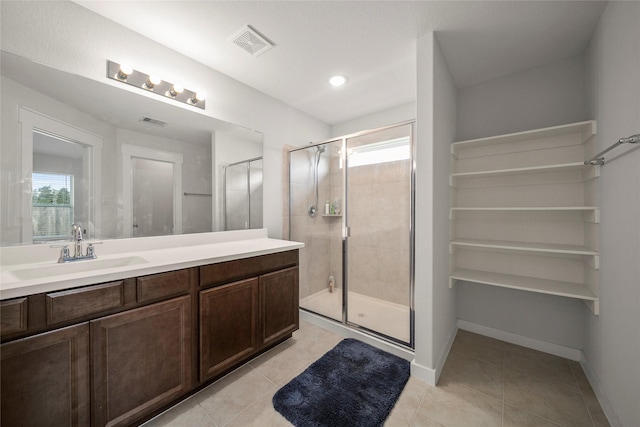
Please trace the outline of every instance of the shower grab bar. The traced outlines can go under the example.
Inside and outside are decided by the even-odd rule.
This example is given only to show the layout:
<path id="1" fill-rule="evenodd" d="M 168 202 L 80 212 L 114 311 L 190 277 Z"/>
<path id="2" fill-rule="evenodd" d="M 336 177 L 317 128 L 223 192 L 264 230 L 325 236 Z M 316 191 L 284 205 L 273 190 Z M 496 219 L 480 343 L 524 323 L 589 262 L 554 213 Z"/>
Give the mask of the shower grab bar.
<path id="1" fill-rule="evenodd" d="M 584 162 L 585 165 L 605 165 L 605 159 L 603 155 L 618 146 L 622 144 L 629 143 L 636 143 L 640 142 L 640 134 L 636 134 L 626 138 L 622 138 L 612 145 L 601 152 L 597 154 L 590 159 Z"/>
<path id="2" fill-rule="evenodd" d="M 213 194 L 205 193 L 199 193 L 187 192 L 183 192 L 184 196 L 204 196 L 211 197 L 212 195 Z"/>

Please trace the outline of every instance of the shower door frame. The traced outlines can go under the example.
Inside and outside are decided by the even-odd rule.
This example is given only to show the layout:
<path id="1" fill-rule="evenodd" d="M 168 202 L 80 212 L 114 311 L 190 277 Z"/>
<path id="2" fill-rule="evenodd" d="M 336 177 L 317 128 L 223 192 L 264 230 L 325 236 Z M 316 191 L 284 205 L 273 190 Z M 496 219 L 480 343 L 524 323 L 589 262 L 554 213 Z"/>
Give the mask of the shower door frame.
<path id="1" fill-rule="evenodd" d="M 259 161 L 263 161 L 263 156 L 257 157 L 232 163 L 223 166 L 223 177 L 222 204 L 222 208 L 224 215 L 224 230 L 227 231 L 228 224 L 227 220 L 227 169 L 230 167 L 241 165 L 246 163 L 247 167 L 247 184 L 248 206 L 249 229 L 253 229 L 251 222 L 251 196 L 250 198 L 251 190 L 251 163 Z"/>
<path id="2" fill-rule="evenodd" d="M 407 343 L 398 339 L 348 321 L 348 290 L 349 286 L 348 279 L 348 240 L 350 233 L 347 220 L 349 214 L 347 193 L 348 183 L 348 160 L 346 155 L 347 145 L 347 140 L 402 126 L 409 126 L 410 156 L 409 162 L 410 166 L 410 175 L 409 180 L 410 198 L 409 240 L 410 266 L 409 279 L 410 291 L 409 314 L 409 349 L 415 349 L 415 193 L 416 145 L 414 141 L 416 120 L 414 119 L 374 129 L 357 132 L 315 143 L 310 143 L 304 146 L 289 149 L 288 157 L 289 169 L 291 171 L 291 153 L 341 141 L 341 154 L 343 162 L 342 181 L 343 203 L 342 212 L 346 213 L 341 218 L 342 224 L 342 315 L 341 324 L 402 346 L 407 347 Z M 334 322 L 339 320 L 299 307 L 303 310 L 328 319 Z M 292 205 L 292 197 L 289 197 L 289 216 L 291 219 Z M 289 238 L 291 238 L 291 220 L 289 220 Z"/>

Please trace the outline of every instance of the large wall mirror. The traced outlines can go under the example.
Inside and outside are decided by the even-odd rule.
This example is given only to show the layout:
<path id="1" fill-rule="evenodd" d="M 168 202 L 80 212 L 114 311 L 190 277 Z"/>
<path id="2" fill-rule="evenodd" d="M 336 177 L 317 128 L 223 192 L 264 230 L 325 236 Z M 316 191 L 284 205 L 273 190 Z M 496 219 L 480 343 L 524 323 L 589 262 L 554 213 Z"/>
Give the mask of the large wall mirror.
<path id="1" fill-rule="evenodd" d="M 174 104 L 167 100 L 68 73 L 45 66 L 7 52 L 1 52 L 1 71 L 0 208 L 0 237 L 2 246 L 69 240 L 72 223 L 80 223 L 88 239 L 104 239 L 218 231 L 262 227 L 262 133 L 212 118 L 197 109 Z"/>

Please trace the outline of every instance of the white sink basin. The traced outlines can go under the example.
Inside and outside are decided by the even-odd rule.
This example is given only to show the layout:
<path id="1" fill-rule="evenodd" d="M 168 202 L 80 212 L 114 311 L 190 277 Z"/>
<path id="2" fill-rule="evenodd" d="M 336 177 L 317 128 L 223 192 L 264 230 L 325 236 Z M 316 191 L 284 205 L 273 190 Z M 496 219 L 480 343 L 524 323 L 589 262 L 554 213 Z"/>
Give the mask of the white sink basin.
<path id="1" fill-rule="evenodd" d="M 147 263 L 146 259 L 139 256 L 127 256 L 125 257 L 101 259 L 101 258 L 68 262 L 66 263 L 51 263 L 32 265 L 6 270 L 2 272 L 3 280 L 11 278 L 18 281 L 41 279 L 50 277 L 80 273 L 94 272 L 100 270 L 124 267 Z"/>

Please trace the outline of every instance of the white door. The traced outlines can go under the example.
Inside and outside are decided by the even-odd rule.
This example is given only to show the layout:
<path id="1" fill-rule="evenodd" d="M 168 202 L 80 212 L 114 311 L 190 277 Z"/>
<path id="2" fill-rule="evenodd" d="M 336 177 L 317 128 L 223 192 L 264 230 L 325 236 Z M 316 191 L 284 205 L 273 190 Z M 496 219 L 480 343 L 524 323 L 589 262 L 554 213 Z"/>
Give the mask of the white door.
<path id="1" fill-rule="evenodd" d="M 183 155 L 134 145 L 122 144 L 123 184 L 123 237 L 137 237 L 176 234 L 182 234 L 182 167 Z"/>

